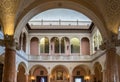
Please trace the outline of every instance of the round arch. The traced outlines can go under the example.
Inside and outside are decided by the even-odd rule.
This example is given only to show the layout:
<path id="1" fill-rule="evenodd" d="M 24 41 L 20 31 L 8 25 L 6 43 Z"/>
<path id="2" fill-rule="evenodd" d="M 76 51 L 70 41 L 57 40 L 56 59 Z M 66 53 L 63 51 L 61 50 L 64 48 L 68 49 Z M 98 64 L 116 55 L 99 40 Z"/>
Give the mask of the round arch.
<path id="1" fill-rule="evenodd" d="M 90 55 L 90 41 L 87 37 L 83 37 L 81 40 L 81 51 L 83 55 Z"/>
<path id="2" fill-rule="evenodd" d="M 69 71 L 67 67 L 63 65 L 57 65 L 54 67 L 53 68 L 51 71 L 52 74 L 53 70 L 57 68 L 57 67 L 61 67 L 65 69 L 67 72 L 68 74 L 69 72 Z"/>
<path id="3" fill-rule="evenodd" d="M 60 44 L 59 43 L 60 41 L 58 37 L 52 37 L 50 41 L 51 43 L 51 53 L 59 53 L 60 52 L 59 49 Z"/>
<path id="4" fill-rule="evenodd" d="M 76 71 L 76 75 L 78 71 L 80 71 L 79 68 L 82 68 L 85 73 L 85 77 L 86 75 L 90 75 L 91 72 L 90 72 L 90 68 L 87 65 L 84 65 L 82 64 L 82 65 L 78 65 L 74 67 L 74 69 L 72 70 L 72 74 L 75 74 L 73 73 L 74 72 Z M 80 72 L 78 73 L 79 74 Z M 77 71 L 78 70 L 78 71 Z"/>
<path id="5" fill-rule="evenodd" d="M 27 9 L 29 10 L 24 11 L 20 18 L 20 20 L 19 18 L 16 25 L 15 34 L 14 36 L 17 40 L 17 38 L 20 34 L 20 30 L 22 30 L 25 25 L 31 18 L 39 13 L 49 9 L 56 8 L 61 8 L 59 7 L 66 8 L 76 10 L 76 11 L 81 12 L 85 15 L 89 17 L 95 24 L 99 29 L 102 35 L 103 39 L 107 39 L 108 38 L 108 34 L 106 33 L 108 33 L 103 22 L 104 22 L 101 18 L 100 20 L 98 13 L 96 15 L 95 11 L 94 13 L 92 8 L 90 9 L 87 5 L 85 7 L 85 4 L 87 4 L 87 3 L 83 1 L 83 2 L 79 2 L 75 0 L 73 1 L 66 1 L 68 0 L 58 1 L 59 0 L 51 1 L 45 0 L 42 2 L 37 2 L 39 3 L 33 6 L 31 6 Z M 83 4 L 84 3 L 84 6 Z"/>
<path id="6" fill-rule="evenodd" d="M 17 67 L 16 69 L 18 69 L 20 65 L 23 66 L 24 70 L 25 68 L 25 73 L 27 70 L 27 66 L 24 62 L 20 62 Z"/>
<path id="7" fill-rule="evenodd" d="M 98 61 L 96 61 L 93 66 L 93 71 L 95 68 L 96 67 L 100 67 L 100 69 L 102 72 L 103 68 L 100 62 Z"/>
<path id="8" fill-rule="evenodd" d="M 102 68 L 101 64 L 99 62 L 95 62 L 94 67 L 94 73 L 95 73 L 94 77 L 94 81 L 102 82 L 103 77 Z"/>
<path id="9" fill-rule="evenodd" d="M 46 72 L 48 75 L 48 71 L 47 68 L 41 65 L 35 65 L 31 67 L 29 71 L 30 75 L 34 73 L 34 71 L 38 68 L 43 68 Z"/>
<path id="10" fill-rule="evenodd" d="M 51 71 L 51 77 L 52 79 L 50 80 L 68 80 L 69 78 L 69 71 L 67 67 L 63 65 L 56 65 Z"/>
<path id="11" fill-rule="evenodd" d="M 70 51 L 70 39 L 67 37 L 62 37 L 61 40 L 61 53 L 71 54 L 69 53 Z"/>
<path id="12" fill-rule="evenodd" d="M 47 37 L 42 37 L 40 40 L 40 53 L 49 53 L 49 46 L 50 42 L 49 44 L 49 38 Z"/>
<path id="13" fill-rule="evenodd" d="M 39 44 L 39 39 L 36 37 L 32 37 L 30 41 L 30 54 L 33 55 L 38 55 L 39 53 L 39 48 L 38 50 Z"/>
<path id="14" fill-rule="evenodd" d="M 17 82 L 26 82 L 26 76 L 25 75 L 26 71 L 26 67 L 24 63 L 22 61 L 18 66 L 17 78 Z"/>
<path id="15" fill-rule="evenodd" d="M 70 39 L 71 49 L 71 53 L 80 53 L 80 42 L 79 38 L 74 37 Z"/>

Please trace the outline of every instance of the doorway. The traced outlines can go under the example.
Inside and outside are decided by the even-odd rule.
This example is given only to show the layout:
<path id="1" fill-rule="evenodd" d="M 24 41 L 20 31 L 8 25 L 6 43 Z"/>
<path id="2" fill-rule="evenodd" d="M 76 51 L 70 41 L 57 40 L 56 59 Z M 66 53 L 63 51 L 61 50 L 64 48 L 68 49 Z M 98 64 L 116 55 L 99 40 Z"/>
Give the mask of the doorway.
<path id="1" fill-rule="evenodd" d="M 84 82 L 84 77 L 82 76 L 74 76 L 73 78 L 74 82 Z"/>
<path id="2" fill-rule="evenodd" d="M 47 76 L 37 76 L 36 78 L 36 82 L 49 82 L 47 80 Z"/>

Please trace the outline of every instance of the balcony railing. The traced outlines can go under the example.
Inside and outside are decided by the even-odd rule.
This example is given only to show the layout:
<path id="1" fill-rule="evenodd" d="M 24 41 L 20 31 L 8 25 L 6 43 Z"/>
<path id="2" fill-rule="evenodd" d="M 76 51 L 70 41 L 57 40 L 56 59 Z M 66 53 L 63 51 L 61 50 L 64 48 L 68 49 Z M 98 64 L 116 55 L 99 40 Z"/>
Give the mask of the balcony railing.
<path id="1" fill-rule="evenodd" d="M 87 55 L 73 54 L 68 55 L 64 54 L 53 54 L 55 55 L 51 54 L 44 54 L 44 53 L 40 55 L 28 55 L 22 51 L 20 50 L 21 51 L 17 51 L 17 56 L 18 56 L 27 61 L 49 61 L 47 62 L 52 61 L 82 61 L 87 62 L 88 60 L 88 62 L 92 61 L 97 58 L 98 58 L 106 53 L 104 52 L 106 51 L 99 51 L 92 55 Z M 4 47 L 1 47 L 0 49 L 1 53 L 4 53 Z"/>
<path id="2" fill-rule="evenodd" d="M 105 51 L 99 51 L 97 52 L 93 55 L 81 55 L 75 54 L 67 55 L 63 54 L 59 55 L 53 55 L 51 54 L 52 55 L 47 54 L 37 55 L 28 55 L 28 60 L 31 61 L 91 61 L 98 57 L 102 56 L 103 54 L 104 56 Z"/>
<path id="3" fill-rule="evenodd" d="M 78 26 L 89 26 L 91 23 L 91 21 L 77 21 L 79 20 L 73 21 L 67 21 L 57 20 L 59 21 L 55 20 L 48 21 L 46 20 L 41 20 L 39 21 L 31 21 L 27 22 L 30 23 L 28 24 L 32 26 L 33 25 L 66 25 L 71 26 L 69 25 Z"/>

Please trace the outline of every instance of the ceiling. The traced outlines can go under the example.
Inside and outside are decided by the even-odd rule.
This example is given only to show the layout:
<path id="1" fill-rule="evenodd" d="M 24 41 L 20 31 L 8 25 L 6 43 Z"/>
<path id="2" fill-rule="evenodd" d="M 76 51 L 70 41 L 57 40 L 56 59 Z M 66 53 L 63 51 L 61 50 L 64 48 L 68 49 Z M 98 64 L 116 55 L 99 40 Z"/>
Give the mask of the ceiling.
<path id="1" fill-rule="evenodd" d="M 118 29 L 120 25 L 120 0 L 28 0 L 0 0 L 0 23 L 4 30 L 4 32 L 2 33 L 8 34 L 8 33 L 12 35 L 13 34 L 15 34 L 15 37 L 19 36 L 21 32 L 21 31 L 29 20 L 34 16 L 43 11 L 55 8 L 67 8 L 75 10 L 83 13 L 90 18 L 99 29 L 104 39 L 113 39 L 111 38 L 114 34 L 116 36 L 118 33 Z M 9 28 L 10 27 L 12 28 Z"/>

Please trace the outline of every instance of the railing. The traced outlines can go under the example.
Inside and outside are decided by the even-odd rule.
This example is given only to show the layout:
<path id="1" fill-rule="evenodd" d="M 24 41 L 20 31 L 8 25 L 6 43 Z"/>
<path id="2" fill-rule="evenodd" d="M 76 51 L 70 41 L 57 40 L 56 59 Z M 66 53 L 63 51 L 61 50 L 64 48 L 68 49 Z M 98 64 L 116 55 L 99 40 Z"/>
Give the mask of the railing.
<path id="1" fill-rule="evenodd" d="M 91 22 L 92 21 L 77 21 L 79 20 L 73 21 L 65 21 L 59 20 L 57 21 L 58 20 L 45 21 L 47 20 L 43 21 L 45 20 L 41 20 L 39 21 L 29 21 L 29 25 L 32 25 L 30 26 L 35 25 L 51 25 L 49 26 L 54 25 L 66 25 L 71 26 L 69 25 L 78 26 L 90 26 Z"/>
<path id="2" fill-rule="evenodd" d="M 17 55 L 23 59 L 27 61 L 92 61 L 97 58 L 98 58 L 106 53 L 104 52 L 106 51 L 99 51 L 92 55 L 87 55 L 73 54 L 68 55 L 64 54 L 56 54 L 58 55 L 54 54 L 55 55 L 51 54 L 44 54 L 44 53 L 40 55 L 28 55 L 21 50 L 19 51 L 17 51 Z M 2 47 L 1 46 L 0 51 L 1 54 L 4 53 L 4 47 Z"/>
<path id="3" fill-rule="evenodd" d="M 91 61 L 98 57 L 102 56 L 103 55 L 105 51 L 98 51 L 96 54 L 92 55 L 76 55 L 78 54 L 74 55 L 76 54 L 67 55 L 63 54 L 59 55 L 51 55 L 53 54 L 49 55 L 50 54 L 44 55 L 28 55 L 28 60 L 31 61 Z"/>

